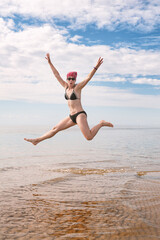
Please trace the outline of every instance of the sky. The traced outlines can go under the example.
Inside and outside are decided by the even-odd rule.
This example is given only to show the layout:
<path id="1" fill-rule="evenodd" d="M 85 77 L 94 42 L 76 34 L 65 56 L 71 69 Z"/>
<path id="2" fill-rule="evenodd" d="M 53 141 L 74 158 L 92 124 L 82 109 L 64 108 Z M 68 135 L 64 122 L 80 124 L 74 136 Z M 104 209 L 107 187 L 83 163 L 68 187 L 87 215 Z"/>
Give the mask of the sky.
<path id="1" fill-rule="evenodd" d="M 62 78 L 66 81 L 66 74 L 70 71 L 78 71 L 77 82 L 82 81 L 94 67 L 99 57 L 103 57 L 104 61 L 92 79 L 83 90 L 82 99 L 83 106 L 87 113 L 89 123 L 93 125 L 102 119 L 113 122 L 114 126 L 125 125 L 148 126 L 160 126 L 160 0 L 64 0 L 58 1 L 52 0 L 1 0 L 0 5 L 0 125 L 21 125 L 26 124 L 41 125 L 46 124 L 53 125 L 69 114 L 64 94 L 64 90 L 54 77 L 45 58 L 46 53 L 50 53 L 52 62 L 59 72 Z"/>

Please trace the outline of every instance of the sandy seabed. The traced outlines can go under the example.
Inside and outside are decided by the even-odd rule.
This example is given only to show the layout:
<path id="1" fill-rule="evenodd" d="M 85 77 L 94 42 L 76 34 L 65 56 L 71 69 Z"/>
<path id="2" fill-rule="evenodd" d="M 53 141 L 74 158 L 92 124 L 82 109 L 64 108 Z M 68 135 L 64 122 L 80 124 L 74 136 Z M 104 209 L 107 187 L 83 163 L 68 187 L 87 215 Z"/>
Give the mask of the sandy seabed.
<path id="1" fill-rule="evenodd" d="M 136 181 L 132 180 L 126 182 L 124 188 L 120 190 L 120 194 L 107 196 L 107 184 L 101 186 L 96 185 L 96 179 L 106 180 L 110 175 L 102 175 L 97 177 L 96 174 L 90 175 L 83 174 L 78 175 L 68 175 L 65 178 L 61 177 L 53 180 L 45 181 L 39 184 L 34 184 L 13 189 L 4 191 L 0 198 L 1 202 L 0 235 L 0 240 L 7 240 L 15 239 L 26 240 L 35 240 L 43 239 L 48 240 L 57 239 L 55 240 L 68 239 L 76 240 L 80 239 L 125 240 L 155 240 L 160 239 L 160 183 L 155 176 L 159 174 L 159 172 L 137 173 Z"/>

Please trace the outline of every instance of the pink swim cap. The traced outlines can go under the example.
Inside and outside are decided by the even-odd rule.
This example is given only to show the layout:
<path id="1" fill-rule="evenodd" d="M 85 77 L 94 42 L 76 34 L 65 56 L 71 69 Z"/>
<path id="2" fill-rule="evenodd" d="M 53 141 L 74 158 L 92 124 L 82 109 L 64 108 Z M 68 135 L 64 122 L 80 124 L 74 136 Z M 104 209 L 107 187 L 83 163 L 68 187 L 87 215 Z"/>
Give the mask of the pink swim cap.
<path id="1" fill-rule="evenodd" d="M 70 72 L 67 74 L 67 78 L 70 77 L 72 77 L 76 79 L 77 75 L 77 72 Z"/>

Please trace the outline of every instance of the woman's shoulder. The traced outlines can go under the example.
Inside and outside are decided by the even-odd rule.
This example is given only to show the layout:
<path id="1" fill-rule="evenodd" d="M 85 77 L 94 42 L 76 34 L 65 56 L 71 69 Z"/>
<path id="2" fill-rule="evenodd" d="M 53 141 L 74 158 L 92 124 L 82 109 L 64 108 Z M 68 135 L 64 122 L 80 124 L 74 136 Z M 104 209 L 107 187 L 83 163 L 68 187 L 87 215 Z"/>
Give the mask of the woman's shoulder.
<path id="1" fill-rule="evenodd" d="M 80 84 L 81 83 L 77 83 L 74 88 L 76 91 L 81 91 L 82 90 Z"/>

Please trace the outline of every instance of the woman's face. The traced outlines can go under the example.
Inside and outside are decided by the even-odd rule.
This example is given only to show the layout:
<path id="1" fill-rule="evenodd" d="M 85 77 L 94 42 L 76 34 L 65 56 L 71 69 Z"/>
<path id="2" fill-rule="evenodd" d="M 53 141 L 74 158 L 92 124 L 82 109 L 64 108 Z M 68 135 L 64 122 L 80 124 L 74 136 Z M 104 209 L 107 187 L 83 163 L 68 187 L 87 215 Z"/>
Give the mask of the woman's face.
<path id="1" fill-rule="evenodd" d="M 76 79 L 72 77 L 68 77 L 67 80 L 67 84 L 68 82 L 69 87 L 71 87 L 71 88 L 75 85 Z"/>

